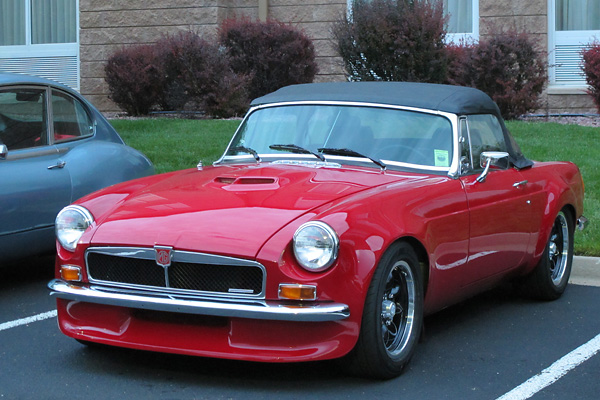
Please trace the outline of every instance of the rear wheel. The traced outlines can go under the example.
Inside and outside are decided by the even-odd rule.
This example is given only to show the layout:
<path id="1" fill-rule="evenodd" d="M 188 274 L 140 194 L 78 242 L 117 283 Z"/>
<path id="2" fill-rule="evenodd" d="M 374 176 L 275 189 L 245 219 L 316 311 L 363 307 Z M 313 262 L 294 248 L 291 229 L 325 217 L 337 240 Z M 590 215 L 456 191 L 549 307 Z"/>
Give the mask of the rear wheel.
<path id="1" fill-rule="evenodd" d="M 396 243 L 383 256 L 375 272 L 368 291 L 365 303 L 360 334 L 357 344 L 350 355 L 350 367 L 355 374 L 382 379 L 388 379 L 399 375 L 412 356 L 420 334 L 423 322 L 423 293 L 422 272 L 416 255 L 412 247 L 406 243 Z"/>
<path id="2" fill-rule="evenodd" d="M 554 300 L 560 297 L 565 290 L 571 273 L 573 253 L 573 244 L 574 226 L 573 219 L 567 210 L 561 210 L 555 218 L 550 235 L 543 254 L 538 264 L 526 281 L 527 290 L 532 297 L 544 300 Z"/>

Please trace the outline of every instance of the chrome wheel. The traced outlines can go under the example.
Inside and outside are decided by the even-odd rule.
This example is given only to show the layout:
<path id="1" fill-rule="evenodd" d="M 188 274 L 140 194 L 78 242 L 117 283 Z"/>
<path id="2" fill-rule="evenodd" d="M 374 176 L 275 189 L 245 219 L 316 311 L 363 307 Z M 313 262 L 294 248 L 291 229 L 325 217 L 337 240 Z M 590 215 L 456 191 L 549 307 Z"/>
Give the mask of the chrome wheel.
<path id="1" fill-rule="evenodd" d="M 553 226 L 548 245 L 548 259 L 552 282 L 556 285 L 560 284 L 564 277 L 568 261 L 570 240 L 569 228 L 567 220 L 563 212 L 560 212 L 556 218 Z"/>
<path id="2" fill-rule="evenodd" d="M 381 258 L 374 272 L 365 301 L 359 337 L 355 347 L 345 360 L 345 365 L 351 372 L 380 379 L 388 379 L 399 375 L 410 359 L 418 342 L 423 322 L 423 271 L 413 247 L 405 242 L 398 242 L 391 245 Z"/>
<path id="3" fill-rule="evenodd" d="M 415 302 L 416 294 L 415 283 L 412 271 L 409 265 L 404 261 L 400 261 L 395 263 L 388 275 L 382 300 L 381 309 L 381 336 L 385 349 L 391 356 L 395 356 L 401 353 L 405 348 L 411 335 L 415 311 Z"/>
<path id="4" fill-rule="evenodd" d="M 564 208 L 556 216 L 550 229 L 550 234 L 543 253 L 535 269 L 522 281 L 524 292 L 527 296 L 543 300 L 554 300 L 559 298 L 565 290 L 567 286 L 572 267 L 573 249 L 574 219 L 568 209 Z"/>

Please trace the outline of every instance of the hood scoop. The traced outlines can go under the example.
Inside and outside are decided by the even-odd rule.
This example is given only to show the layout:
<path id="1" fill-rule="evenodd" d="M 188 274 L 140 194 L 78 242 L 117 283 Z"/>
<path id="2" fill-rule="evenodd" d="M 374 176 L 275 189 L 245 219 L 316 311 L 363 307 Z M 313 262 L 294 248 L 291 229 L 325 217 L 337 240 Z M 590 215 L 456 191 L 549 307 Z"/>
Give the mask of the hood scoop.
<path id="1" fill-rule="evenodd" d="M 277 180 L 275 178 L 253 177 L 241 177 L 237 178 L 233 177 L 217 177 L 214 182 L 225 184 L 235 184 L 246 185 L 267 184 L 271 184 L 276 183 Z"/>
<path id="2" fill-rule="evenodd" d="M 250 177 L 246 176 L 242 177 L 218 176 L 214 181 L 217 185 L 226 190 L 271 190 L 279 188 L 279 179 L 271 177 Z"/>

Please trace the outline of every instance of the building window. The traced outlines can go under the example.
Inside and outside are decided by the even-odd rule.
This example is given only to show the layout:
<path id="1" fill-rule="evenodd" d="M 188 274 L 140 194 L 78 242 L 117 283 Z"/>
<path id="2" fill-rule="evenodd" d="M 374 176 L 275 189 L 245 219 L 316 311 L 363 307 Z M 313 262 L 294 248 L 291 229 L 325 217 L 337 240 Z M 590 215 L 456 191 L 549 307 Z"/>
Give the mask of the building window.
<path id="1" fill-rule="evenodd" d="M 478 40 L 479 13 L 478 0 L 443 0 L 444 14 L 448 16 L 448 22 L 447 29 L 450 39 L 455 41 L 458 39 L 467 39 Z"/>
<path id="2" fill-rule="evenodd" d="M 447 40 L 450 42 L 460 42 L 461 40 L 474 41 L 478 40 L 479 26 L 479 0 L 438 0 L 443 2 L 444 15 L 448 15 L 448 22 L 446 27 L 447 31 Z M 352 15 L 352 6 L 355 0 L 347 0 L 348 14 Z"/>
<path id="3" fill-rule="evenodd" d="M 585 78 L 581 69 L 581 51 L 586 45 L 600 37 L 600 2 L 596 0 L 549 0 L 549 25 L 550 73 L 550 81 L 553 86 L 586 86 Z"/>
<path id="4" fill-rule="evenodd" d="M 600 30 L 600 3 L 596 0 L 556 0 L 556 7 L 555 18 L 557 31 L 581 31 Z"/>
<path id="5" fill-rule="evenodd" d="M 78 89 L 79 85 L 78 12 L 79 0 L 0 0 L 0 71 L 30 74 L 52 79 Z"/>

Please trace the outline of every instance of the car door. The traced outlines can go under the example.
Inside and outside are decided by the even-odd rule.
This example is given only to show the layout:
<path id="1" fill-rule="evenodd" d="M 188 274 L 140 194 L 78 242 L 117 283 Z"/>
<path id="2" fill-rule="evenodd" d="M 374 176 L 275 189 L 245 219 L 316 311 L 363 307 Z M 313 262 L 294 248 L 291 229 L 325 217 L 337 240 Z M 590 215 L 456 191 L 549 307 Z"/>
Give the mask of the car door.
<path id="1" fill-rule="evenodd" d="M 0 201 L 0 259 L 18 258 L 33 252 L 41 245 L 40 240 L 52 246 L 54 220 L 59 210 L 71 202 L 71 180 L 61 158 L 63 154 L 54 144 L 50 134 L 48 108 L 48 88 L 36 86 L 20 86 L 14 87 L 0 88 L 0 140 L 7 151 L 0 155 L 0 180 L 2 187 Z"/>
<path id="2" fill-rule="evenodd" d="M 106 145 L 100 142 L 91 143 L 90 139 L 95 134 L 95 122 L 88 108 L 78 99 L 68 93 L 53 88 L 51 92 L 52 126 L 51 133 L 53 142 L 58 150 L 65 155 L 62 159 L 65 170 L 69 171 L 72 188 L 72 195 L 71 202 L 99 188 L 98 183 L 103 181 L 103 174 L 97 173 L 102 170 L 110 176 L 111 169 L 116 167 L 108 164 L 109 160 L 106 156 L 102 157 L 100 149 Z M 107 164 L 104 169 L 96 168 L 90 170 L 90 166 L 97 165 L 98 159 L 102 160 Z M 115 159 L 114 162 L 117 166 L 121 160 Z M 115 157 L 119 156 L 115 153 Z"/>
<path id="3" fill-rule="evenodd" d="M 530 194 L 526 187 L 526 182 L 521 172 L 515 168 L 501 169 L 491 169 L 483 182 L 477 179 L 483 171 L 480 162 L 480 154 L 485 151 L 497 151 L 506 152 L 507 148 L 501 126 L 495 116 L 487 114 L 483 115 L 471 115 L 461 120 L 461 134 L 464 145 L 463 154 L 463 162 L 464 172 L 460 178 L 466 194 L 469 210 L 469 225 L 470 233 L 468 257 L 463 286 L 475 284 L 484 280 L 497 278 L 504 272 L 521 264 L 527 251 L 530 234 L 528 219 L 532 211 Z"/>

